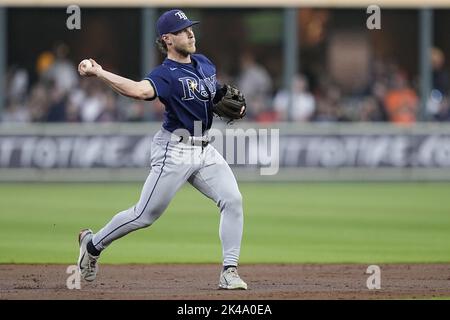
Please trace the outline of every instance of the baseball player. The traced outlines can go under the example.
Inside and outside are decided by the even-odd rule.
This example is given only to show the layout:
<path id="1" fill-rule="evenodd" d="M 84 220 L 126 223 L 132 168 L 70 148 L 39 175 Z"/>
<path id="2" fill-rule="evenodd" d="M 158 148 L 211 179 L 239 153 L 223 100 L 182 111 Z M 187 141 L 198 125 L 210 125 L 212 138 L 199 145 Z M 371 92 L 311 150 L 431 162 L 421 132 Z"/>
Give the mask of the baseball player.
<path id="1" fill-rule="evenodd" d="M 113 89 L 124 96 L 144 100 L 152 100 L 158 98 L 165 106 L 164 120 L 161 128 L 154 136 L 151 147 L 151 170 L 144 184 L 139 201 L 133 206 L 115 215 L 110 222 L 95 234 L 89 229 L 82 230 L 79 235 L 80 252 L 78 262 L 81 275 L 86 281 L 93 281 L 96 277 L 98 269 L 97 261 L 102 251 L 114 241 L 135 230 L 150 226 L 160 217 L 179 188 L 187 181 L 206 196 L 214 201 L 220 209 L 220 223 L 219 232 L 223 253 L 223 266 L 219 280 L 219 289 L 247 289 L 247 285 L 238 274 L 237 269 L 243 230 L 243 215 L 242 198 L 235 178 L 228 164 L 211 144 L 207 134 L 213 122 L 213 111 L 226 107 L 226 99 L 232 101 L 231 105 L 240 107 L 237 112 L 226 110 L 222 113 L 238 119 L 245 114 L 245 100 L 238 90 L 227 85 L 221 86 L 217 84 L 215 65 L 204 55 L 196 54 L 196 42 L 192 26 L 200 22 L 191 20 L 180 10 L 170 10 L 162 14 L 157 21 L 158 43 L 161 50 L 167 54 L 167 58 L 141 81 L 136 82 L 104 70 L 96 61 L 90 58 L 88 65 L 80 63 L 78 70 L 80 75 L 98 77 Z M 195 132 L 194 122 L 201 124 L 201 132 Z M 199 161 L 186 161 L 186 159 L 196 159 Z M 177 132 L 187 132 L 183 136 Z"/>

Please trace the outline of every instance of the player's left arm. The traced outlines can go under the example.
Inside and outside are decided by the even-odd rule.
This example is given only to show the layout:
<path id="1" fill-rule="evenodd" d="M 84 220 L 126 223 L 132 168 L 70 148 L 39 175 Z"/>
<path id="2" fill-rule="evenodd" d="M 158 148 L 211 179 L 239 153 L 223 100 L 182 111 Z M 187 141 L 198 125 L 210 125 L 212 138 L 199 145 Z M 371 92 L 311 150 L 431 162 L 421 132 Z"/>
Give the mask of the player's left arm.
<path id="1" fill-rule="evenodd" d="M 225 93 L 224 90 L 225 87 L 217 82 L 216 83 L 216 92 L 213 101 L 214 104 L 218 103 L 223 97 Z"/>

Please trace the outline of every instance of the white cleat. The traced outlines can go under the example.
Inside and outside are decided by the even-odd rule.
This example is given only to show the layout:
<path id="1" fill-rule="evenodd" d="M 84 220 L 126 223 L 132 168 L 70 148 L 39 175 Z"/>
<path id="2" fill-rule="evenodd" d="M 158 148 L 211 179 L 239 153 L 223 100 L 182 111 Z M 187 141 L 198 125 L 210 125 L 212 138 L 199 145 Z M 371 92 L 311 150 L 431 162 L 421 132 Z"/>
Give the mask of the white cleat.
<path id="1" fill-rule="evenodd" d="M 88 253 L 87 248 L 87 243 L 92 240 L 93 234 L 92 230 L 88 229 L 80 230 L 79 237 L 80 253 L 78 261 L 78 267 L 82 278 L 87 281 L 91 282 L 91 281 L 95 280 L 98 270 L 97 260 L 99 256 L 94 256 Z"/>
<path id="2" fill-rule="evenodd" d="M 238 290 L 247 290 L 247 284 L 242 280 L 238 274 L 237 269 L 238 268 L 232 267 L 231 267 L 226 270 L 221 272 L 220 278 L 219 281 L 219 289 Z"/>

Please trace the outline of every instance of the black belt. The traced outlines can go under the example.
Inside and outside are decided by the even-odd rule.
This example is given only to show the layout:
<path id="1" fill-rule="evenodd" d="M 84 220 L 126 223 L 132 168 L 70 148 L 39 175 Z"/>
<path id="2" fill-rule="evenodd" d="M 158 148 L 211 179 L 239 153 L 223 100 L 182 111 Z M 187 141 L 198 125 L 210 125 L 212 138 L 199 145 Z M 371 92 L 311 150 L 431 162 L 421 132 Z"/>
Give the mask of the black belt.
<path id="1" fill-rule="evenodd" d="M 196 146 L 200 146 L 205 147 L 209 144 L 210 140 L 209 139 L 205 140 L 206 139 L 202 137 L 198 137 L 190 136 L 186 137 L 180 136 L 180 138 L 179 142 L 181 142 L 188 145 Z"/>

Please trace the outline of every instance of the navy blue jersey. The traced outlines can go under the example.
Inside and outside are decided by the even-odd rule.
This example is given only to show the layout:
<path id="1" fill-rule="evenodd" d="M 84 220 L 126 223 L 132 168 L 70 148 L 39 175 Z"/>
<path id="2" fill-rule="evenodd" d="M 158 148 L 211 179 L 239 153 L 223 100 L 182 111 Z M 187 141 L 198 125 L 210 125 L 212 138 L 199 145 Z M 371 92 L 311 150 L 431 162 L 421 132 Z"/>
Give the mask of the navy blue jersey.
<path id="1" fill-rule="evenodd" d="M 166 58 L 162 64 L 154 69 L 145 79 L 151 82 L 156 92 L 156 95 L 165 106 L 163 128 L 171 132 L 177 129 L 187 129 L 194 136 L 194 121 L 202 121 L 202 134 L 207 130 L 211 128 L 213 118 L 212 105 L 212 101 L 215 95 L 218 86 L 216 78 L 216 69 L 212 62 L 202 54 L 192 54 L 191 59 L 192 63 L 180 63 Z"/>

